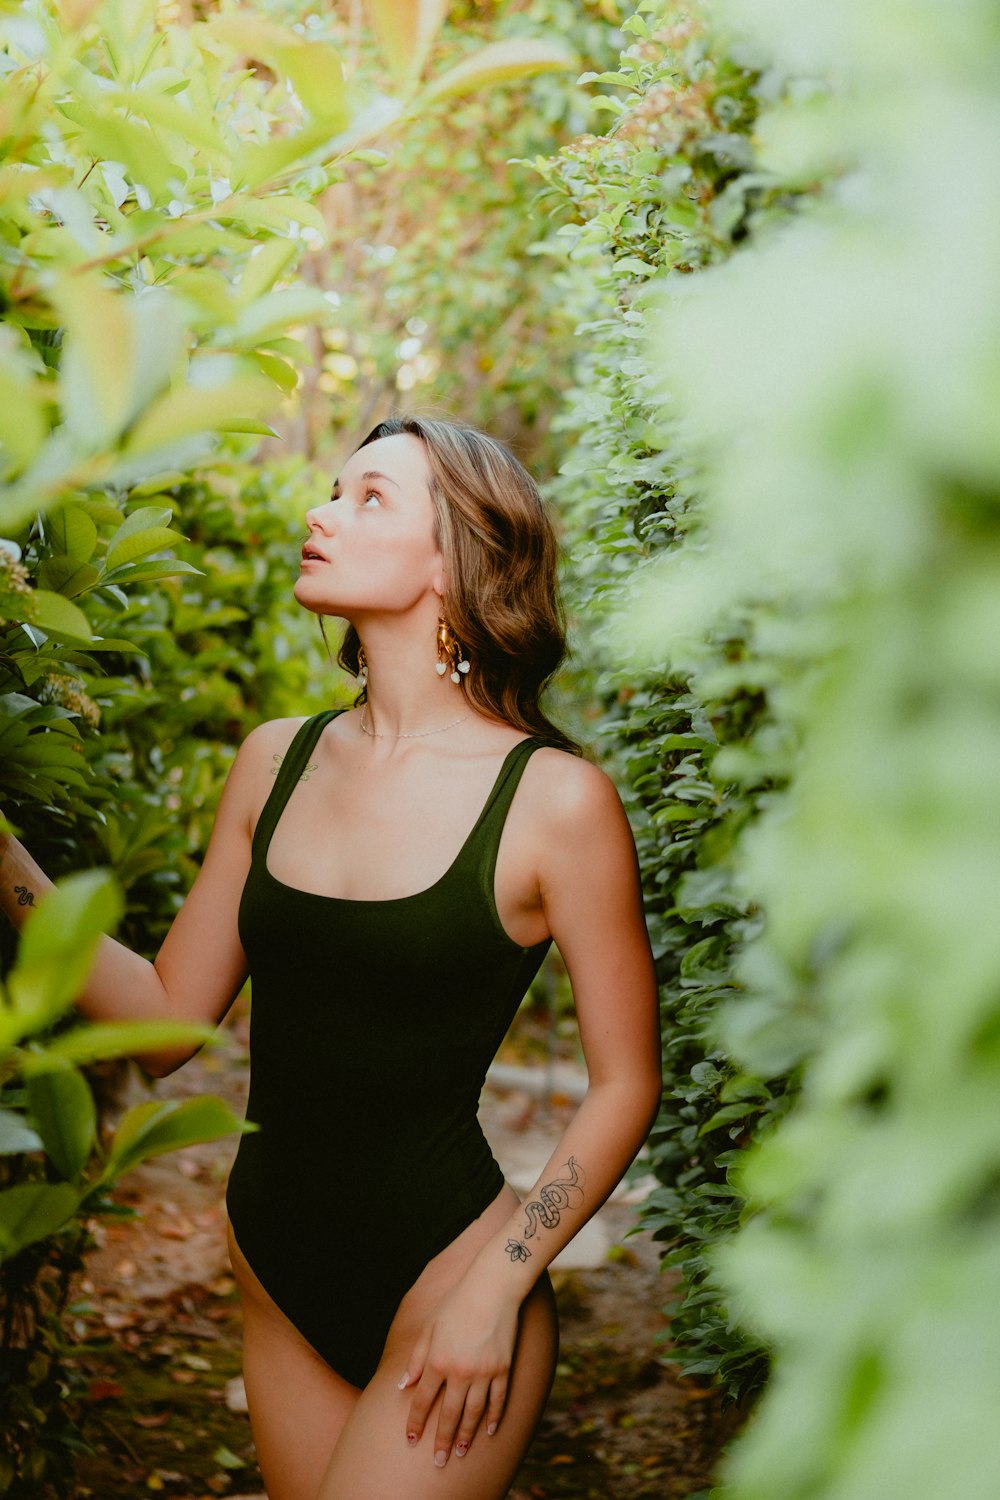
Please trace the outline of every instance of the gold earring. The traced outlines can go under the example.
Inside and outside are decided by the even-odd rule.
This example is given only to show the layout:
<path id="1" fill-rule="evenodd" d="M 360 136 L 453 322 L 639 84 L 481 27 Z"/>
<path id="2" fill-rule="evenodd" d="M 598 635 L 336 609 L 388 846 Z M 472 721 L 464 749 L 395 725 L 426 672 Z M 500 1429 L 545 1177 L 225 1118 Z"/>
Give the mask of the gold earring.
<path id="1" fill-rule="evenodd" d="M 460 683 L 463 675 L 469 674 L 471 664 L 465 658 L 463 649 L 444 619 L 440 619 L 437 634 L 437 655 L 436 670 L 439 676 L 444 676 L 447 672 L 454 683 Z"/>

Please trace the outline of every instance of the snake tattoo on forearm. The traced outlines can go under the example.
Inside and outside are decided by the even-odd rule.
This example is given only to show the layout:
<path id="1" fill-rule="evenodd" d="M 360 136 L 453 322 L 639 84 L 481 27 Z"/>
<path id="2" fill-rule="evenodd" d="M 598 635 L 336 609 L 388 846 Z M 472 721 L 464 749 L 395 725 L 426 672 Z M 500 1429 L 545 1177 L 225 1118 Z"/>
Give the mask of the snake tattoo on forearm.
<path id="1" fill-rule="evenodd" d="M 521 1240 L 509 1239 L 505 1248 L 512 1263 L 523 1262 L 530 1258 L 531 1252 L 523 1241 L 534 1237 L 539 1227 L 552 1229 L 559 1225 L 562 1211 L 582 1200 L 584 1175 L 575 1157 L 571 1156 L 564 1170 L 568 1175 L 556 1179 L 540 1188 L 538 1198 L 525 1204 L 526 1225 Z"/>

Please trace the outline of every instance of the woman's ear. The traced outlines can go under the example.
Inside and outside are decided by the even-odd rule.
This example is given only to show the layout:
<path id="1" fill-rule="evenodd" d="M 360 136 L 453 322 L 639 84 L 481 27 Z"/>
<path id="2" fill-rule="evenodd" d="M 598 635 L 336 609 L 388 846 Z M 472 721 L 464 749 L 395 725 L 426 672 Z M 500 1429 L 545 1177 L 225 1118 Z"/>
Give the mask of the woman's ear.
<path id="1" fill-rule="evenodd" d="M 443 555 L 439 552 L 432 576 L 432 588 L 438 597 L 443 599 L 446 591 L 445 572 L 445 565 Z"/>

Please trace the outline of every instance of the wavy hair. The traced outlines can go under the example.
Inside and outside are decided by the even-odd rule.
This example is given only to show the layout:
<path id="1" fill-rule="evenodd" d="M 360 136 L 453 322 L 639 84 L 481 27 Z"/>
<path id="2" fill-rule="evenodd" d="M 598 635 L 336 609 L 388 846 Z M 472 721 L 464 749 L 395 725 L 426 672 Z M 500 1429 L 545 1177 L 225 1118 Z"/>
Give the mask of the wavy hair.
<path id="1" fill-rule="evenodd" d="M 566 642 L 557 582 L 558 546 L 551 519 L 530 475 L 504 445 L 468 425 L 409 416 L 383 420 L 366 436 L 360 448 L 385 437 L 406 434 L 421 440 L 427 456 L 435 516 L 435 542 L 444 557 L 446 588 L 442 612 L 473 666 L 462 685 L 471 704 L 483 713 L 566 749 L 578 750 L 571 738 L 548 719 L 539 702 L 542 691 L 566 653 Z M 355 676 L 358 672 L 360 639 L 354 627 L 349 625 L 338 654 L 339 664 Z"/>

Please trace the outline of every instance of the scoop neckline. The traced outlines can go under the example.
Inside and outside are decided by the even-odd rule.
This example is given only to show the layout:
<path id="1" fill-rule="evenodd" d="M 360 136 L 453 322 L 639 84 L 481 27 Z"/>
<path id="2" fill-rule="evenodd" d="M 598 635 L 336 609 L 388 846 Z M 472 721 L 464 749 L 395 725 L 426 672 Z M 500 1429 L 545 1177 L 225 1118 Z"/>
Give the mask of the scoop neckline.
<path id="1" fill-rule="evenodd" d="M 271 872 L 268 862 L 268 857 L 273 837 L 284 809 L 283 805 L 262 852 L 261 867 L 269 882 L 283 891 L 312 900 L 356 907 L 386 906 L 421 900 L 435 893 L 454 873 L 486 818 L 515 755 L 525 744 L 535 742 L 539 737 L 529 735 L 516 742 L 504 757 L 485 802 L 474 824 L 448 867 L 431 885 L 403 896 L 382 898 L 355 898 L 310 891 L 283 881 Z M 499 927 L 508 941 L 521 948 L 504 928 L 495 909 L 495 898 L 490 891 L 491 904 Z"/>

